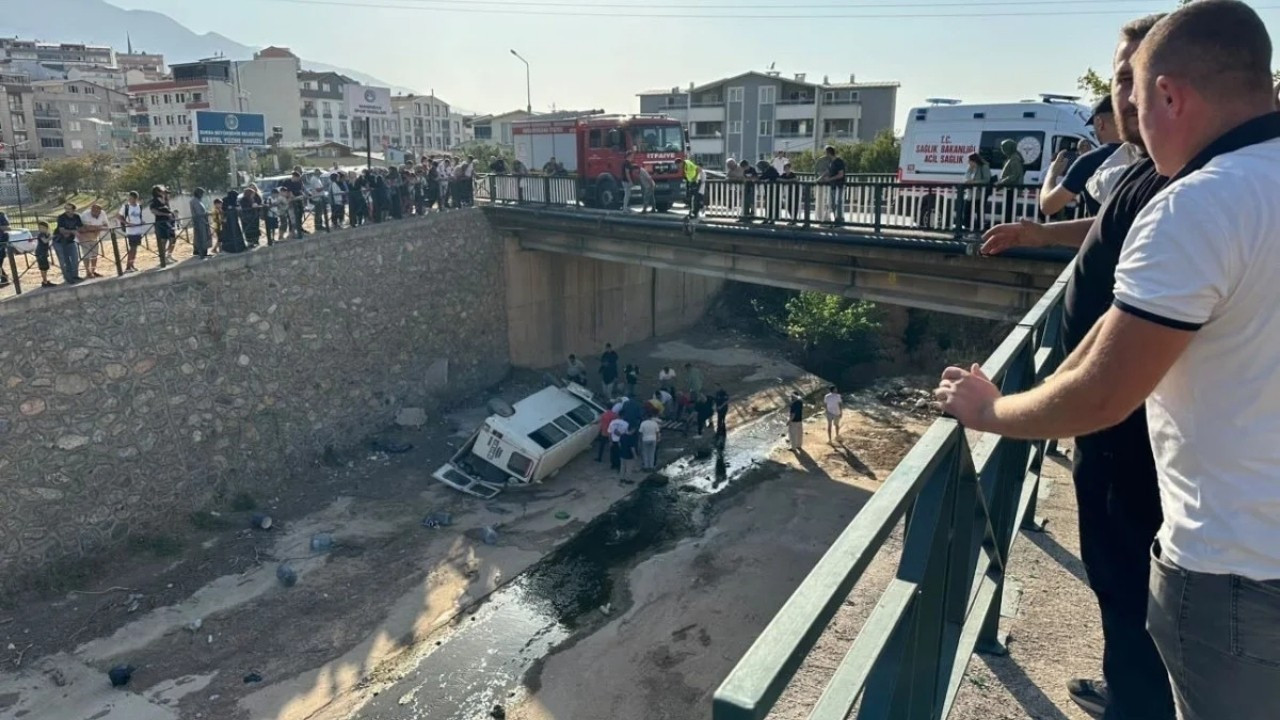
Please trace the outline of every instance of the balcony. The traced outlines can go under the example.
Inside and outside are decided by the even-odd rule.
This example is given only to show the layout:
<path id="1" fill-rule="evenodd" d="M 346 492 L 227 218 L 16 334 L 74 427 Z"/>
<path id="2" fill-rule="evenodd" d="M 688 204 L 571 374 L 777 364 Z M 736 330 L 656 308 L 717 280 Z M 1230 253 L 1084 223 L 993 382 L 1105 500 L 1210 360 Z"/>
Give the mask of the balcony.
<path id="1" fill-rule="evenodd" d="M 325 119 L 332 119 L 333 117 L 333 113 L 331 112 L 324 112 L 321 116 Z"/>
<path id="2" fill-rule="evenodd" d="M 842 105 L 847 105 L 860 104 L 860 100 L 855 98 L 843 97 L 837 97 L 830 99 L 824 99 L 823 106 Z"/>
<path id="3" fill-rule="evenodd" d="M 302 117 L 316 118 L 318 115 L 317 111 L 313 108 L 303 108 L 300 113 Z"/>
<path id="4" fill-rule="evenodd" d="M 803 138 L 812 139 L 813 135 L 813 131 L 776 131 L 774 137 L 782 139 L 790 139 Z"/>
<path id="5" fill-rule="evenodd" d="M 800 97 L 798 98 L 787 98 L 778 100 L 776 104 L 780 106 L 797 105 L 814 105 L 817 99 L 813 97 Z"/>
<path id="6" fill-rule="evenodd" d="M 341 120 L 345 120 L 349 119 L 348 113 L 344 112 L 339 112 L 337 117 Z"/>
<path id="7" fill-rule="evenodd" d="M 814 100 L 810 99 L 806 101 L 799 101 L 793 100 L 781 101 L 774 107 L 774 116 L 776 120 L 801 120 L 815 118 L 817 110 Z"/>
<path id="8" fill-rule="evenodd" d="M 690 134 L 690 140 L 718 140 L 723 138 L 723 132 L 712 132 L 710 133 L 702 133 Z"/>
<path id="9" fill-rule="evenodd" d="M 57 110 L 35 110 L 33 114 L 36 119 L 61 119 L 61 113 Z"/>
<path id="10" fill-rule="evenodd" d="M 725 102 L 721 97 L 716 99 L 707 99 L 695 101 L 691 101 L 688 106 L 689 108 L 712 107 L 724 107 Z"/>
<path id="11" fill-rule="evenodd" d="M 319 129 L 315 128 L 303 128 L 301 131 L 301 136 L 304 138 L 318 139 L 320 137 L 320 133 Z"/>

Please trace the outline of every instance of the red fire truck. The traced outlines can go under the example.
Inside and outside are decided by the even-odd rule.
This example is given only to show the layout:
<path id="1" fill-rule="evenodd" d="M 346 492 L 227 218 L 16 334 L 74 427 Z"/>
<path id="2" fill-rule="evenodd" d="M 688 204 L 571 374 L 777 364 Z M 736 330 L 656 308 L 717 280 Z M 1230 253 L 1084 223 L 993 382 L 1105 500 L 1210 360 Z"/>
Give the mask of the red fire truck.
<path id="1" fill-rule="evenodd" d="M 621 173 L 626 150 L 634 150 L 633 163 L 644 167 L 656 182 L 655 203 L 658 210 L 665 213 L 674 200 L 683 196 L 681 162 L 685 156 L 685 135 L 680 121 L 664 115 L 594 115 L 548 120 L 533 119 L 512 123 L 517 158 L 532 172 L 555 174 L 561 166 L 564 173 L 584 178 L 579 189 L 582 201 L 590 207 L 620 208 L 623 195 Z M 632 198 L 640 198 L 636 191 Z"/>

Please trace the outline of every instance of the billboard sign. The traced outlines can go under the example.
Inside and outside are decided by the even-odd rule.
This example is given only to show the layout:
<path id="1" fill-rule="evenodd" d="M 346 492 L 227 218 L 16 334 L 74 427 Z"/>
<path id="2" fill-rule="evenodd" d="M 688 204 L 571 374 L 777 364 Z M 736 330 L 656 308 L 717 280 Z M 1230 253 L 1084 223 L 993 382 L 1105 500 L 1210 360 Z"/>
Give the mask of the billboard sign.
<path id="1" fill-rule="evenodd" d="M 238 113 L 198 110 L 195 114 L 195 143 L 203 145 L 228 146 L 267 146 L 267 136 L 264 115 L 252 113 Z"/>
<path id="2" fill-rule="evenodd" d="M 381 118 L 388 117 L 392 114 L 391 99 L 391 92 L 389 88 L 347 84 L 344 90 L 347 109 L 350 116 L 354 118 Z"/>

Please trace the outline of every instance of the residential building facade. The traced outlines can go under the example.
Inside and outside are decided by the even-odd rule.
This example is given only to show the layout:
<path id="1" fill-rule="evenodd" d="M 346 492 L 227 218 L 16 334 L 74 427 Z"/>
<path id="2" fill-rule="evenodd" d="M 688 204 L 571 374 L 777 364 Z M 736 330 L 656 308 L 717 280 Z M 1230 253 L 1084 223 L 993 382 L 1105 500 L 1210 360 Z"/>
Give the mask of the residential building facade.
<path id="1" fill-rule="evenodd" d="M 286 48 L 268 47 L 256 53 L 252 60 L 236 62 L 236 75 L 240 89 L 245 97 L 246 112 L 263 113 L 268 134 L 274 126 L 281 129 L 281 144 L 291 146 L 302 144 L 302 85 L 299 80 L 301 70 L 299 58 Z"/>
<path id="2" fill-rule="evenodd" d="M 777 71 L 751 72 L 699 85 L 690 84 L 689 89 L 673 88 L 640 93 L 640 113 L 664 113 L 684 121 L 690 140 L 690 153 L 697 162 L 712 167 L 721 167 L 728 158 L 755 160 L 771 158 L 776 152 L 793 153 L 818 149 L 831 142 L 867 142 L 884 130 L 893 130 L 898 82 L 860 83 L 851 75 L 848 82 L 809 81 L 804 73 L 785 78 Z"/>
<path id="3" fill-rule="evenodd" d="M 297 72 L 296 81 L 299 91 L 300 138 L 303 145 L 310 145 L 328 142 L 338 142 L 349 146 L 353 140 L 350 117 L 348 117 L 345 98 L 345 85 L 355 83 L 351 79 L 337 73 L 308 71 Z"/>
<path id="4" fill-rule="evenodd" d="M 393 136 L 387 146 L 423 155 L 454 149 L 461 145 L 463 138 L 462 117 L 452 114 L 450 104 L 433 95 L 411 95 L 396 95 L 392 99 L 393 110 L 398 122 L 398 134 Z"/>
<path id="5" fill-rule="evenodd" d="M 476 142 L 490 143 L 514 149 L 514 136 L 511 124 L 526 120 L 535 115 L 524 110 L 516 110 L 500 114 L 479 116 L 472 119 L 472 131 Z"/>
<path id="6" fill-rule="evenodd" d="M 33 93 L 32 97 L 35 137 L 42 157 L 51 158 L 71 156 L 94 152 L 103 152 L 118 156 L 123 156 L 131 145 L 132 133 L 130 127 L 128 96 L 119 90 L 80 80 L 47 80 L 32 83 Z"/>
<path id="7" fill-rule="evenodd" d="M 165 75 L 167 71 L 163 55 L 141 52 L 116 53 L 116 66 L 123 72 L 136 71 L 157 76 Z"/>
<path id="8" fill-rule="evenodd" d="M 218 60 L 172 66 L 173 78 L 165 81 L 132 85 L 128 89 L 133 130 L 141 137 L 149 137 L 169 146 L 193 143 L 195 114 L 197 110 L 236 112 L 244 110 L 242 98 L 233 81 L 234 77 L 230 61 Z"/>
<path id="9" fill-rule="evenodd" d="M 0 138 L 6 146 L 5 157 L 11 160 L 16 154 L 21 168 L 29 167 L 34 159 L 39 157 L 39 142 L 35 135 L 34 92 L 30 79 L 25 74 L 0 72 Z"/>
<path id="10" fill-rule="evenodd" d="M 69 66 L 73 65 L 106 66 L 115 66 L 115 53 L 111 47 L 69 43 L 44 43 L 33 40 L 13 38 L 0 38 L 0 59 L 18 60 Z"/>

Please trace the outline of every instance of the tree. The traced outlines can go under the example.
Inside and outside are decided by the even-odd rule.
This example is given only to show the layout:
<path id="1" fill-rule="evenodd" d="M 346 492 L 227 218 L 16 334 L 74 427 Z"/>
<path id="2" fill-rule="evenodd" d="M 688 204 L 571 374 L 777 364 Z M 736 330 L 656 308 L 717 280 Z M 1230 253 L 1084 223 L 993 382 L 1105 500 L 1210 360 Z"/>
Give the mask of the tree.
<path id="1" fill-rule="evenodd" d="M 149 196 L 151 187 L 158 185 L 172 186 L 172 190 L 179 191 L 181 187 L 182 160 L 174 148 L 164 146 L 157 140 L 150 138 L 143 138 L 134 143 L 131 154 L 132 160 L 116 174 L 114 187 L 120 195 L 136 190 L 144 197 Z"/>
<path id="2" fill-rule="evenodd" d="M 96 169 L 92 167 L 86 156 L 46 160 L 43 164 L 40 172 L 31 174 L 26 178 L 29 188 L 33 195 L 40 198 L 57 198 L 61 200 L 77 193 L 82 189 L 90 189 L 98 180 Z"/>
<path id="3" fill-rule="evenodd" d="M 1110 80 L 1102 78 L 1094 69 L 1090 68 L 1077 81 L 1078 87 L 1092 101 L 1096 101 L 1110 94 Z"/>
<path id="4" fill-rule="evenodd" d="M 847 174 L 895 173 L 898 169 L 901 151 L 900 143 L 891 130 L 884 130 L 868 143 L 837 143 L 833 144 L 839 157 L 845 160 Z M 818 157 L 826 151 L 807 149 L 794 156 L 791 160 L 793 170 L 797 172 L 814 172 Z"/>
<path id="5" fill-rule="evenodd" d="M 483 141 L 466 144 L 461 150 L 461 153 L 475 158 L 476 168 L 480 171 L 487 171 L 490 166 L 496 159 L 500 158 L 504 160 L 509 172 L 516 161 L 512 150 L 503 146 Z"/>
<path id="6" fill-rule="evenodd" d="M 874 360 L 878 353 L 875 333 L 880 327 L 881 313 L 874 303 L 846 298 L 819 292 L 803 291 L 787 301 L 785 327 L 788 336 L 803 343 L 810 353 L 816 350 L 829 357 L 838 357 L 848 365 Z"/>
<path id="7" fill-rule="evenodd" d="M 297 156 L 291 148 L 277 146 L 259 154 L 254 169 L 257 176 L 272 176 L 287 172 L 294 166 L 299 164 Z"/>

